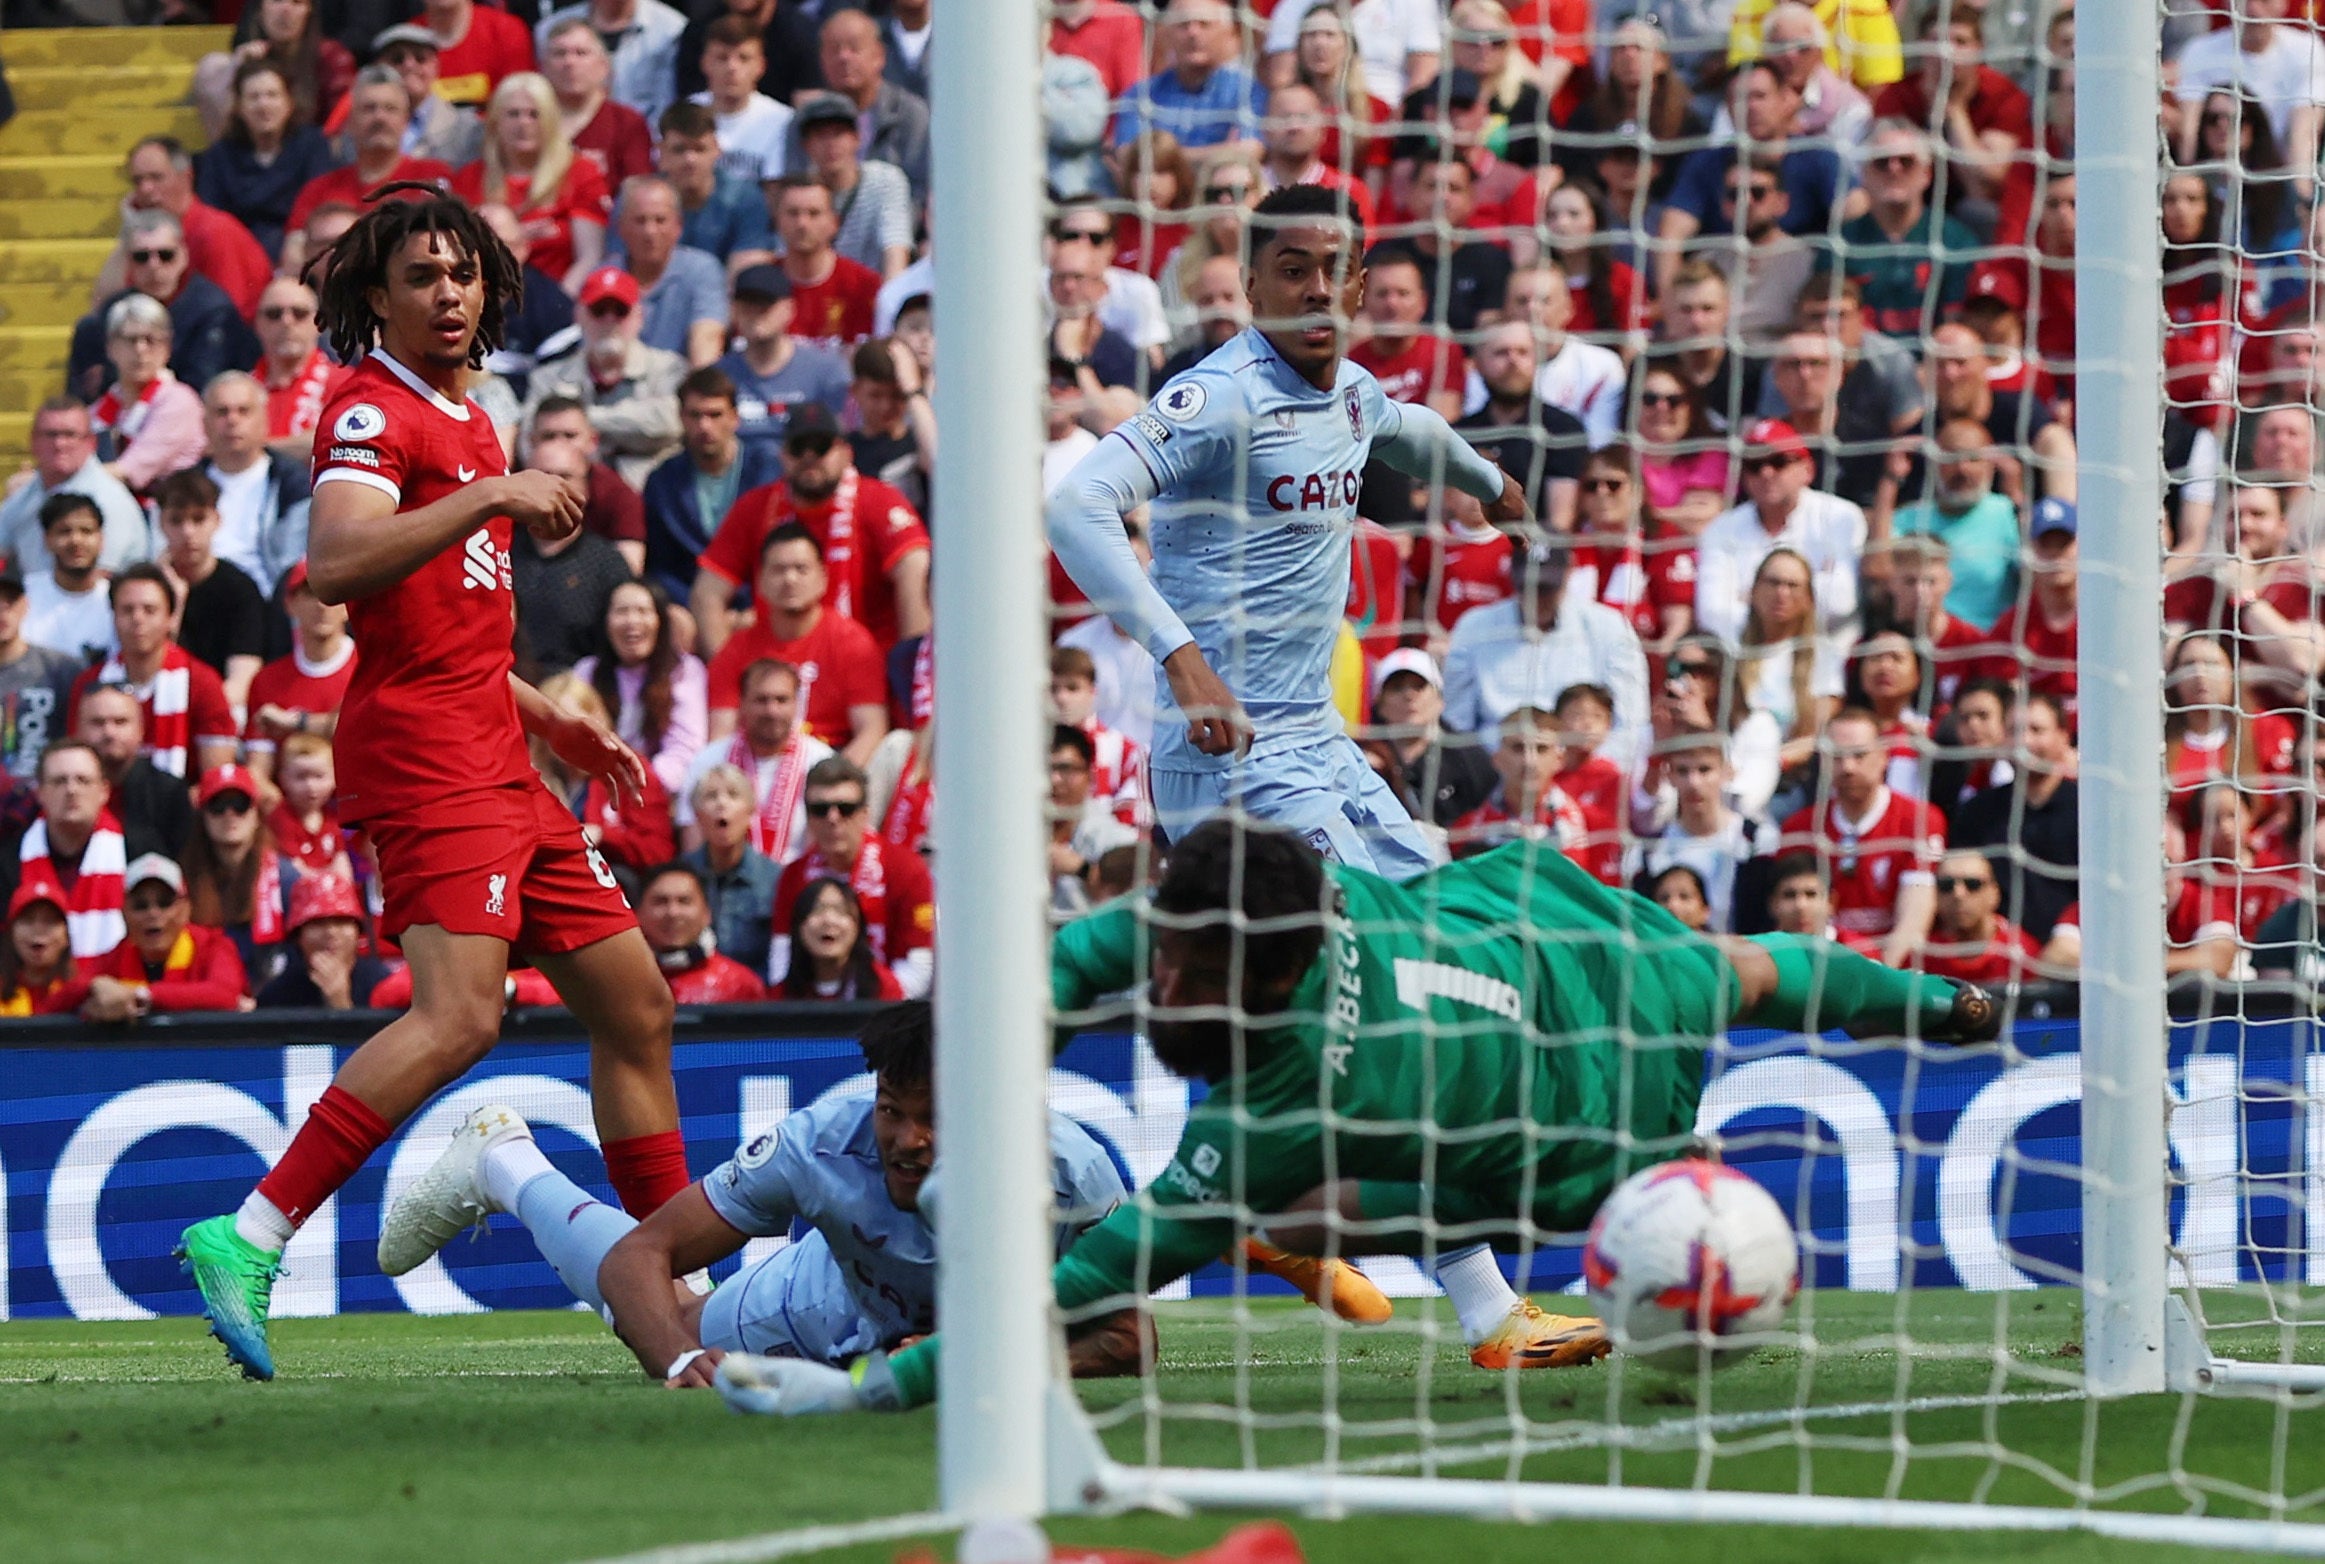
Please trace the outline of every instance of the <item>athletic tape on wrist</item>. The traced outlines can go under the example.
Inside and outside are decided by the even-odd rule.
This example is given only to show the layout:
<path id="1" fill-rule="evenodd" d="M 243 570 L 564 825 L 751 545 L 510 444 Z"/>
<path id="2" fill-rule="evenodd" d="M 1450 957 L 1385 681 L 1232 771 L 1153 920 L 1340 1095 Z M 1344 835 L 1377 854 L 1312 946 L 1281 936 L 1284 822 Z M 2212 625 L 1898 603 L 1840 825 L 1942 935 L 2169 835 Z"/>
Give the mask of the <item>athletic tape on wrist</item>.
<path id="1" fill-rule="evenodd" d="M 671 1361 L 663 1376 L 666 1382 L 675 1379 L 697 1360 L 705 1356 L 705 1349 L 699 1347 L 683 1352 Z"/>

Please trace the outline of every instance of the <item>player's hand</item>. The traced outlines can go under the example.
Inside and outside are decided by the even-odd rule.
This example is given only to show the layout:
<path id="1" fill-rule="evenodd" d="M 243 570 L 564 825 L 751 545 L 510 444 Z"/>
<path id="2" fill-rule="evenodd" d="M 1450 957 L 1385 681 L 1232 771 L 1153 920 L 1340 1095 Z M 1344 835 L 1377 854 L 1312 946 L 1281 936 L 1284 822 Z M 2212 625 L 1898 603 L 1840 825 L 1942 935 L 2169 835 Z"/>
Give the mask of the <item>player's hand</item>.
<path id="1" fill-rule="evenodd" d="M 1499 527 L 1507 528 L 1524 524 L 1528 519 L 1529 511 L 1524 491 L 1515 478 L 1505 473 L 1502 493 L 1485 508 L 1488 521 Z"/>
<path id="2" fill-rule="evenodd" d="M 1254 733 L 1253 725 L 1234 695 L 1204 659 L 1196 644 L 1191 642 L 1170 654 L 1164 666 L 1174 698 L 1189 720 L 1188 741 L 1203 755 L 1222 755 L 1247 749 Z"/>
<path id="3" fill-rule="evenodd" d="M 664 1382 L 666 1389 L 716 1388 L 716 1370 L 726 1355 L 721 1349 L 705 1348 L 691 1355 L 679 1372 L 666 1378 Z"/>
<path id="4" fill-rule="evenodd" d="M 560 760 L 586 774 L 609 782 L 619 797 L 640 805 L 644 804 L 647 772 L 644 761 L 612 732 L 596 720 L 562 707 L 554 707 L 555 724 L 544 737 Z"/>
<path id="5" fill-rule="evenodd" d="M 586 495 L 568 479 L 537 470 L 525 470 L 505 475 L 495 481 L 499 488 L 492 507 L 544 541 L 555 541 L 579 530 Z"/>

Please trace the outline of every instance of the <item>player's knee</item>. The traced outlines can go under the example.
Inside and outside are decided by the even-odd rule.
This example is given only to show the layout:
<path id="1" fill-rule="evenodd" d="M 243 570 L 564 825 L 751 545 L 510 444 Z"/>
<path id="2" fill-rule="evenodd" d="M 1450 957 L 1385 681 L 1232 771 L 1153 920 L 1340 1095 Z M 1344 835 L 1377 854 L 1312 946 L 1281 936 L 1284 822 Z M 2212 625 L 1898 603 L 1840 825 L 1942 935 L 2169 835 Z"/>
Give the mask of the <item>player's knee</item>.
<path id="1" fill-rule="evenodd" d="M 424 1025 L 428 1048 L 446 1080 L 464 1072 L 490 1052 L 498 1039 L 502 1015 L 498 994 L 487 996 L 432 996 L 424 1005 L 415 1005 L 415 1014 Z"/>

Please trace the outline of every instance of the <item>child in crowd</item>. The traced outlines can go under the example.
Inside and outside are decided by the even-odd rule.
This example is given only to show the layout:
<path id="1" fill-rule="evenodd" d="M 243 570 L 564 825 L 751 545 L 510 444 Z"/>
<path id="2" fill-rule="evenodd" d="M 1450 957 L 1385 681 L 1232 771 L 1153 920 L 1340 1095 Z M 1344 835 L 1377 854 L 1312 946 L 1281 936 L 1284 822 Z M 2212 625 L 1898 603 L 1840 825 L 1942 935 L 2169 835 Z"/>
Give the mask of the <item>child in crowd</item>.
<path id="1" fill-rule="evenodd" d="M 356 875 L 337 820 L 335 760 L 330 740 L 310 733 L 292 733 L 281 741 L 275 758 L 279 801 L 267 817 L 267 829 L 275 851 L 301 874 L 326 873 L 354 882 Z"/>
<path id="2" fill-rule="evenodd" d="M 1076 727 L 1090 738 L 1095 755 L 1089 796 L 1109 800 L 1113 814 L 1124 824 L 1143 829 L 1148 817 L 1144 792 L 1145 753 L 1133 739 L 1099 721 L 1095 714 L 1098 690 L 1097 671 L 1093 657 L 1082 648 L 1061 646 L 1052 651 L 1050 663 L 1050 697 L 1055 723 Z"/>
<path id="3" fill-rule="evenodd" d="M 1566 765 L 1566 752 L 1556 714 L 1531 706 L 1517 708 L 1504 720 L 1493 763 L 1500 782 L 1491 797 L 1456 821 L 1449 834 L 1455 857 L 1470 856 L 1518 839 L 1549 841 L 1574 861 L 1589 865 L 1585 855 L 1592 851 L 1593 826 L 1578 803 L 1559 787 L 1555 778 Z"/>

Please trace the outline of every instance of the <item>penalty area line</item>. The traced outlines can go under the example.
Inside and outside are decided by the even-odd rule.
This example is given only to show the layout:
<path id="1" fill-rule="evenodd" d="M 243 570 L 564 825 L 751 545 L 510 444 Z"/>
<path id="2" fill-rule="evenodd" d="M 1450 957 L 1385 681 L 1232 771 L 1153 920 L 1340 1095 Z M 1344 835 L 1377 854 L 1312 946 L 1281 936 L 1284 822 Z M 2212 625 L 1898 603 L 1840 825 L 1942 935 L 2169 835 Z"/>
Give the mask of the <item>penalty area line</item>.
<path id="1" fill-rule="evenodd" d="M 764 1561 L 800 1557 L 849 1546 L 907 1539 L 960 1530 L 962 1521 L 933 1511 L 867 1521 L 807 1527 L 720 1541 L 666 1546 L 614 1557 L 591 1560 L 586 1564 L 760 1564 Z"/>

